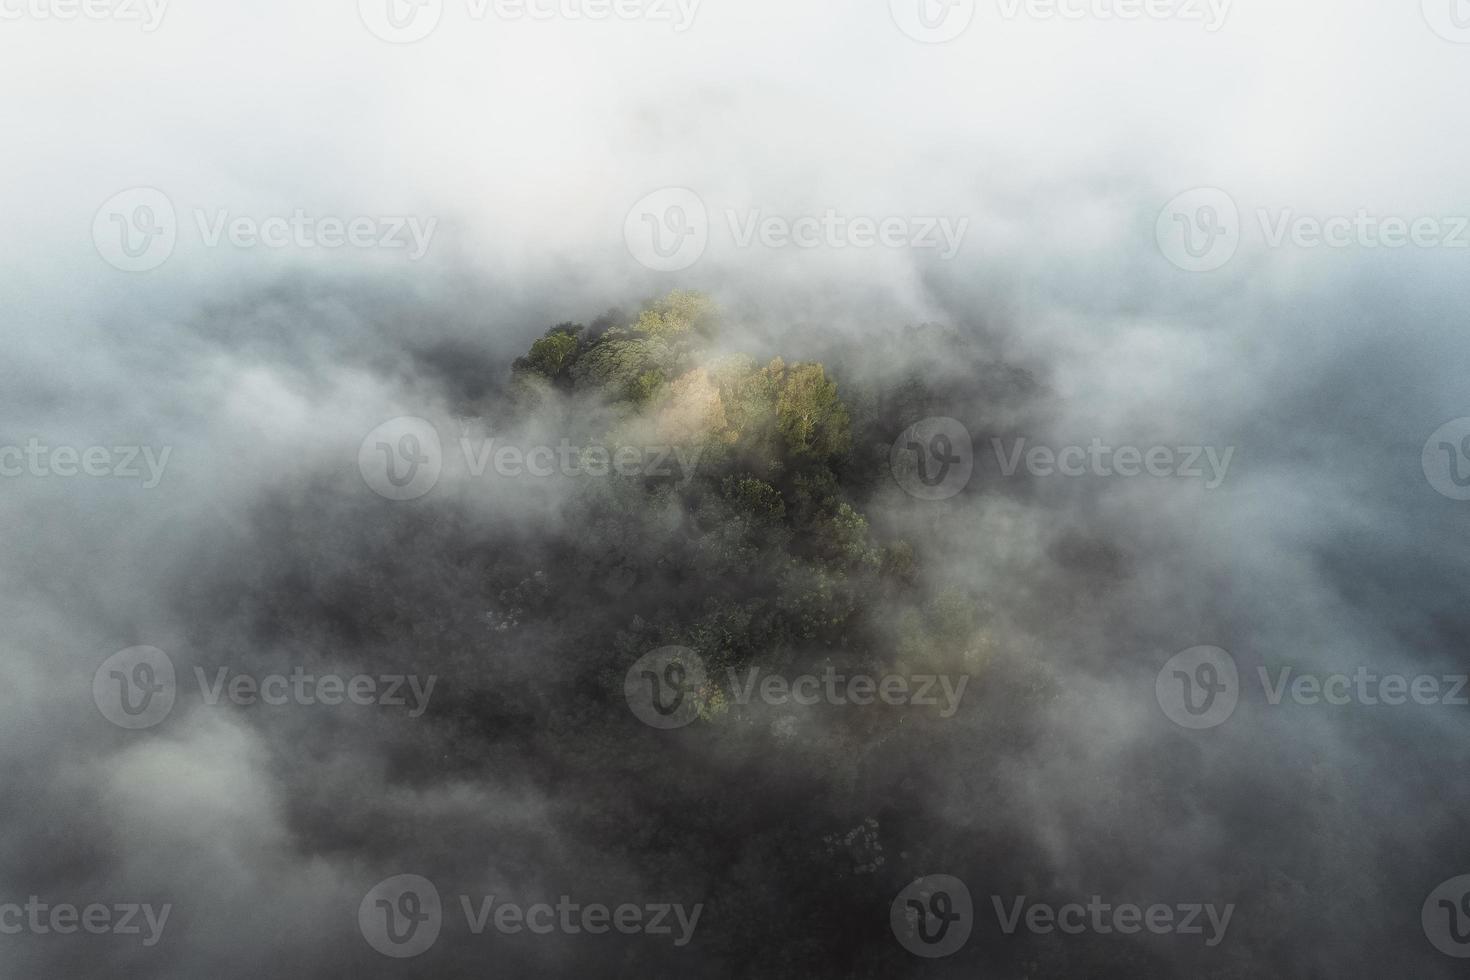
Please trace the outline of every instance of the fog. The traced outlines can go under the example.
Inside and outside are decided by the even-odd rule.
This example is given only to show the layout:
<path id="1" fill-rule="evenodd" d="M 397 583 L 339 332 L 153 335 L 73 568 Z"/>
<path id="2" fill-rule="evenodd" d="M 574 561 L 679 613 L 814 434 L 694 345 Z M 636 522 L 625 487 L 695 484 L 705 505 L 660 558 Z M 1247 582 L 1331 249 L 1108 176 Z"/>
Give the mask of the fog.
<path id="1" fill-rule="evenodd" d="M 0 930 L 0 963 L 14 976 L 891 976 L 1453 976 L 1419 915 L 1431 891 L 1470 869 L 1463 833 L 1466 709 L 1455 704 L 1273 703 L 1258 673 L 1457 675 L 1465 670 L 1466 505 L 1427 481 L 1421 457 L 1436 430 L 1465 412 L 1465 216 L 1463 94 L 1470 50 L 1431 29 L 1437 15 L 1371 3 L 1175 4 L 1203 17 L 1042 16 L 997 0 L 945 44 L 907 37 L 890 5 L 702 0 L 635 18 L 509 17 L 446 0 L 436 30 L 412 44 L 387 43 L 370 29 L 373 5 L 258 3 L 236 9 L 172 0 L 156 22 L 44 16 L 45 6 L 0 3 L 0 69 L 13 96 L 0 105 L 1 446 L 137 447 L 138 477 L 0 477 L 4 775 L 0 902 L 170 904 L 160 936 Z M 620 704 L 624 671 L 662 635 L 650 610 L 721 597 L 739 582 L 628 576 L 659 564 L 672 510 L 594 524 L 622 491 L 562 475 L 542 480 L 472 472 L 458 439 L 580 446 L 607 429 L 594 401 L 567 394 L 515 411 L 512 365 L 549 326 L 638 310 L 672 289 L 702 290 L 722 310 L 718 351 L 824 362 L 854 417 L 848 492 L 877 535 L 913 545 L 916 596 L 960 596 L 987 636 L 959 712 L 899 724 L 756 704 L 735 724 L 655 731 Z M 669 935 L 470 934 L 459 898 L 703 906 L 685 946 Z M 208 704 L 193 671 L 437 677 L 427 709 L 352 706 Z M 1083 902 L 1234 905 L 1218 946 L 1188 935 L 1002 932 L 991 901 Z M 948 499 L 922 500 L 879 472 L 905 427 L 928 416 L 956 419 L 973 439 L 974 476 Z M 165 651 L 179 673 L 179 700 L 158 724 L 130 731 L 99 713 L 92 680 L 107 657 L 140 645 Z M 400 416 L 426 419 L 444 442 L 444 475 L 421 499 L 384 500 L 358 470 L 368 434 Z M 444 932 L 422 956 L 382 956 L 357 918 L 371 888 L 400 873 L 432 879 L 444 901 Z M 969 943 L 941 959 L 912 955 L 887 924 L 895 895 L 929 874 L 960 878 L 974 899 Z M 1193 730 L 1168 718 L 1155 684 L 1170 657 L 1200 645 L 1227 650 L 1240 670 L 1240 702 L 1227 722 Z M 1018 439 L 1027 447 L 1197 447 L 1206 478 L 1005 470 Z M 1196 188 L 1220 188 L 1238 210 L 1239 246 L 1220 267 L 1192 273 L 1156 232 L 1168 203 Z M 669 187 L 691 193 L 707 215 L 707 247 L 683 269 L 650 269 L 624 235 L 639 200 Z M 134 272 L 93 233 L 110 200 L 139 187 L 164 195 L 178 238 L 166 261 Z M 1312 218 L 1436 219 L 1452 239 L 1436 246 L 1271 244 L 1284 213 Z M 242 245 L 228 226 L 295 216 L 373 219 L 373 245 Z M 742 228 L 831 212 L 847 222 L 843 245 L 741 244 Z M 957 248 L 852 245 L 853 218 L 964 228 Z M 904 598 L 883 594 L 867 610 L 902 647 Z M 895 670 L 955 671 L 955 662 L 894 653 Z M 400 217 L 404 248 L 381 245 Z"/>

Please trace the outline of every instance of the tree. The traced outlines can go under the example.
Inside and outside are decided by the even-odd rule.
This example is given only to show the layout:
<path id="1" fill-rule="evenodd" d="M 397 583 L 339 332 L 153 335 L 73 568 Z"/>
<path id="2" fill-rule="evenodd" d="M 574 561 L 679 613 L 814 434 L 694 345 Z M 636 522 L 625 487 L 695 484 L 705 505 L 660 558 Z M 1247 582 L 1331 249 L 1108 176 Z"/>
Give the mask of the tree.
<path id="1" fill-rule="evenodd" d="M 568 332 L 554 331 L 534 342 L 524 362 L 526 368 L 551 379 L 559 378 L 575 358 L 578 344 L 574 335 Z"/>
<path id="2" fill-rule="evenodd" d="M 702 293 L 682 290 L 673 290 L 666 296 L 655 302 L 641 314 L 634 328 L 654 337 L 674 338 L 696 331 L 708 331 L 714 324 L 717 312 L 713 301 Z"/>
<path id="3" fill-rule="evenodd" d="M 824 460 L 845 454 L 850 447 L 850 423 L 848 413 L 837 392 L 837 385 L 826 378 L 823 366 L 818 363 L 794 365 L 784 376 L 777 405 L 778 426 L 789 452 L 795 456 Z"/>

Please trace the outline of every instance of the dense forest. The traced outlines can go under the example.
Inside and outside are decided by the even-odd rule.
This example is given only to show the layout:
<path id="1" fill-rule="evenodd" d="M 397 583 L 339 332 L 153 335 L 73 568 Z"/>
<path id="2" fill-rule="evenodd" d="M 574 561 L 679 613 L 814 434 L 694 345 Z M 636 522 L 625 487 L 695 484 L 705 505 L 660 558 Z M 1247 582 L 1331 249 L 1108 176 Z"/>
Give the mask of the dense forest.
<path id="1" fill-rule="evenodd" d="M 1078 712 L 1077 691 L 1035 637 L 1057 635 L 1059 612 L 1105 626 L 1113 594 L 1130 576 L 1128 551 L 1079 522 L 1044 523 L 1032 481 L 1002 479 L 982 465 L 959 495 L 935 502 L 905 492 L 893 467 L 893 445 L 918 418 L 952 416 L 981 439 L 1035 430 L 1046 409 L 1045 380 L 991 351 L 981 330 L 920 323 L 855 349 L 840 330 L 808 325 L 763 334 L 695 292 L 673 291 L 638 309 L 549 327 L 493 379 L 489 362 L 423 343 L 409 371 L 438 396 L 446 456 L 493 459 L 485 445 L 572 448 L 550 476 L 452 470 L 421 500 L 388 501 L 336 470 L 263 494 L 246 526 L 220 529 L 254 547 L 202 554 L 177 586 L 182 620 L 211 624 L 175 646 L 181 672 L 305 663 L 438 677 L 427 712 L 271 716 L 270 739 L 287 822 L 301 851 L 362 866 L 355 889 L 402 871 L 427 876 L 445 896 L 493 894 L 516 900 L 661 901 L 704 906 L 694 940 L 682 948 L 648 937 L 565 935 L 553 950 L 530 936 L 494 936 L 496 963 L 534 975 L 583 969 L 606 975 L 891 977 L 927 966 L 1058 977 L 1084 961 L 1093 977 L 1155 976 L 1183 958 L 1214 978 L 1250 975 L 1244 947 L 1122 942 L 1113 934 L 1003 936 L 986 896 L 1068 896 L 1125 880 L 1137 849 L 1099 838 L 1088 884 L 1064 881 L 1037 821 L 1080 817 L 1024 797 L 1033 768 L 1070 764 L 1079 744 L 1059 738 L 1055 720 Z M 942 962 L 919 960 L 894 937 L 889 906 L 917 877 L 951 874 L 974 889 L 976 928 L 963 951 Z M 1141 803 L 1136 794 L 1079 766 L 1069 781 L 1087 789 L 1088 806 L 1126 822 Z M 416 964 L 449 974 L 477 969 L 487 948 L 468 936 L 445 937 Z M 930 698 L 856 697 L 846 678 L 904 678 L 910 692 L 937 676 Z M 1292 910 L 1303 899 L 1264 868 L 1251 882 L 1258 908 Z M 1161 759 L 1119 743 L 1135 767 L 1188 766 L 1193 747 L 1180 741 Z M 642 714 L 634 692 L 656 700 L 680 689 L 676 725 Z M 1116 651 L 1096 643 L 1065 649 L 1082 677 Z M 990 577 L 979 549 L 1025 573 L 1045 588 Z M 625 474 L 607 462 L 630 448 L 667 464 Z M 1269 916 L 1250 920 L 1260 942 L 1286 941 Z M 801 678 L 816 678 L 822 697 L 790 697 Z M 330 760 L 331 779 L 292 760 Z"/>

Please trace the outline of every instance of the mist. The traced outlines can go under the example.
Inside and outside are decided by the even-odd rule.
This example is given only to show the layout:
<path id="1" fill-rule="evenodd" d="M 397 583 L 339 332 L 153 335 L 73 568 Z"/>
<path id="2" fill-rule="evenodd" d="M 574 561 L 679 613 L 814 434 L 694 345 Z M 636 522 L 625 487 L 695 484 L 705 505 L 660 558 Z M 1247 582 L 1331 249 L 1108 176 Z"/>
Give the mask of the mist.
<path id="1" fill-rule="evenodd" d="M 0 844 L 0 961 L 11 976 L 833 976 L 1174 977 L 1454 975 L 1470 854 L 1464 836 L 1466 509 L 1456 449 L 1465 423 L 1463 88 L 1470 52 L 1446 10 L 1316 2 L 1130 5 L 970 3 L 815 3 L 433 4 L 395 25 L 376 4 L 103 4 L 68 19 L 58 2 L 0 6 L 0 65 L 13 96 L 0 107 L 0 301 L 8 344 L 0 368 L 0 480 L 4 813 Z M 844 408 L 843 439 L 827 460 L 838 517 L 742 456 L 686 455 L 722 364 L 821 364 Z M 667 338 L 669 376 L 642 402 L 578 375 L 600 343 Z M 695 714 L 665 716 L 633 695 L 644 656 L 686 648 L 709 675 Z M 1198 907 L 1201 929 L 1118 929 L 1109 911 L 1072 933 L 1024 909 L 1089 904 Z M 905 701 L 771 698 L 758 682 L 828 675 L 902 678 Z M 685 335 L 638 326 L 674 291 L 698 292 L 714 311 Z M 783 525 L 723 511 L 747 473 L 785 494 Z M 576 365 L 528 383 L 527 362 L 558 324 L 574 324 Z M 1208 684 L 1229 661 L 1228 716 L 1170 700 L 1176 677 Z M 30 899 L 110 910 L 96 933 L 27 912 Z M 927 451 L 969 473 L 926 483 L 899 461 Z M 434 885 L 433 936 L 394 937 L 429 894 L 403 874 Z M 607 908 L 603 933 L 556 909 L 562 898 Z M 174 674 L 136 714 L 125 683 L 160 681 L 161 653 Z M 915 939 L 958 902 L 951 941 Z M 799 640 L 764 646 L 749 638 L 788 620 Z M 636 479 L 615 468 L 617 446 L 640 446 Z M 835 521 L 832 541 L 808 542 L 806 521 Z M 602 477 L 585 454 L 610 446 Z"/>

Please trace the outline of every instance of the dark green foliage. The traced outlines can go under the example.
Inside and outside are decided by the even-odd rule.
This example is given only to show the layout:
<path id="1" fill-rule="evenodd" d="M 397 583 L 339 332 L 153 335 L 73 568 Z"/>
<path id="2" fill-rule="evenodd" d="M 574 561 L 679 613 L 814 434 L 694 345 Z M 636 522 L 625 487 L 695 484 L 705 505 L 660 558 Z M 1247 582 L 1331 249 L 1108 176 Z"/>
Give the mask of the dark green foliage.
<path id="1" fill-rule="evenodd" d="M 794 365 L 782 374 L 777 405 L 778 427 L 785 441 L 785 449 L 793 456 L 823 460 L 845 454 L 850 446 L 849 417 L 846 409 L 838 395 L 836 385 L 826 378 L 823 366 L 819 364 Z"/>
<path id="2" fill-rule="evenodd" d="M 527 368 L 549 378 L 556 378 L 561 375 L 574 358 L 577 348 L 577 342 L 574 336 L 568 333 L 556 331 L 534 342 L 526 359 Z"/>
<path id="3" fill-rule="evenodd" d="M 443 677 L 428 713 L 413 725 L 378 724 L 379 715 L 346 712 L 331 717 L 369 719 L 360 732 L 344 727 L 312 748 L 356 762 L 357 739 L 387 740 L 383 773 L 365 767 L 361 779 L 393 787 L 361 813 L 335 806 L 347 787 L 310 779 L 312 770 L 284 774 L 286 801 L 314 800 L 329 817 L 298 822 L 303 847 L 315 853 L 382 827 L 431 854 L 410 864 L 443 883 L 480 875 L 486 826 L 497 844 L 483 853 L 524 878 L 569 863 L 588 898 L 644 893 L 707 903 L 696 947 L 665 961 L 658 945 L 643 944 L 614 961 L 603 972 L 641 976 L 845 976 L 877 979 L 913 970 L 913 960 L 887 936 L 886 911 L 897 890 L 918 874 L 956 865 L 933 843 L 948 824 L 933 822 L 909 803 L 918 794 L 945 795 L 928 774 L 960 772 L 992 789 L 996 756 L 1020 758 L 1029 729 L 988 722 L 998 697 L 962 721 L 938 719 L 933 709 L 874 705 L 862 710 L 740 704 L 730 674 L 969 671 L 987 647 L 974 596 L 932 594 L 920 554 L 891 535 L 868 490 L 883 477 L 887 456 L 873 451 L 874 434 L 891 429 L 891 406 L 878 386 L 859 404 L 851 403 L 859 383 L 829 356 L 824 364 L 711 352 L 721 348 L 713 309 L 690 295 L 654 305 L 651 316 L 610 313 L 584 328 L 560 324 L 530 346 L 510 389 L 483 417 L 512 442 L 520 421 L 539 438 L 582 446 L 675 444 L 698 463 L 670 479 L 610 475 L 548 480 L 544 509 L 518 500 L 512 520 L 486 518 L 477 498 L 504 485 L 488 478 L 462 494 L 441 491 L 410 507 L 369 499 L 321 518 L 284 496 L 265 513 L 272 560 L 234 569 L 191 618 L 271 650 L 280 644 L 351 654 L 364 672 L 412 672 Z M 707 705 L 684 731 L 656 732 L 637 722 L 623 697 L 625 676 L 641 655 L 673 643 L 695 649 L 708 669 Z M 1017 703 L 1040 704 L 1058 695 L 1044 672 L 1026 675 L 1004 693 Z M 445 800 L 406 819 L 400 800 Z M 433 848 L 443 849 L 444 868 L 434 870 Z M 482 794 L 441 787 L 493 787 Z"/>
<path id="4" fill-rule="evenodd" d="M 606 339 L 589 348 L 578 360 L 573 369 L 572 376 L 579 387 L 596 389 L 611 399 L 629 399 L 640 402 L 664 377 L 665 367 L 672 363 L 673 357 L 668 345 L 660 341 L 635 339 Z"/>
<path id="5" fill-rule="evenodd" d="M 722 484 L 724 495 L 755 523 L 766 525 L 779 523 L 785 517 L 785 505 L 780 493 L 772 486 L 757 479 L 747 477 L 735 478 L 726 477 Z"/>
<path id="6" fill-rule="evenodd" d="M 524 370 L 569 387 L 580 405 L 604 405 L 617 410 L 607 417 L 579 408 L 564 417 L 589 428 L 578 436 L 603 438 L 609 425 L 663 433 L 688 451 L 700 451 L 695 471 L 677 482 L 607 479 L 587 484 L 575 562 L 597 567 L 598 590 L 620 596 L 630 620 L 641 624 L 626 640 L 642 653 L 650 642 L 687 645 L 721 664 L 770 663 L 811 648 L 870 647 L 863 656 L 882 661 L 880 630 L 864 625 L 878 595 L 891 600 L 914 588 L 920 567 L 911 547 L 901 541 L 884 548 L 838 474 L 851 465 L 852 422 L 836 381 L 821 363 L 760 362 L 744 354 L 709 355 L 703 346 L 717 338 L 718 318 L 710 300 L 696 293 L 677 292 L 653 303 L 629 325 L 620 314 L 602 318 L 590 332 L 570 323 L 553 329 L 533 346 Z"/>

